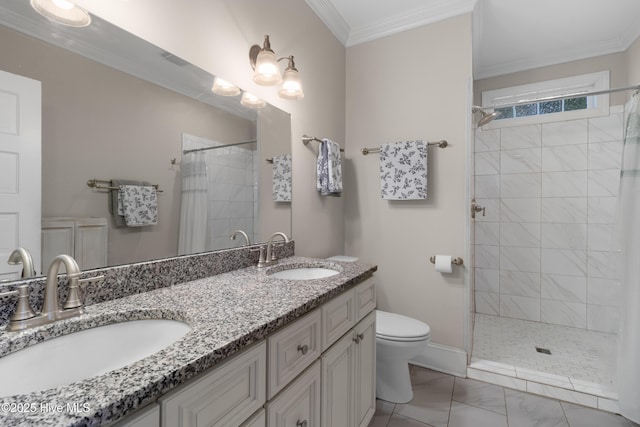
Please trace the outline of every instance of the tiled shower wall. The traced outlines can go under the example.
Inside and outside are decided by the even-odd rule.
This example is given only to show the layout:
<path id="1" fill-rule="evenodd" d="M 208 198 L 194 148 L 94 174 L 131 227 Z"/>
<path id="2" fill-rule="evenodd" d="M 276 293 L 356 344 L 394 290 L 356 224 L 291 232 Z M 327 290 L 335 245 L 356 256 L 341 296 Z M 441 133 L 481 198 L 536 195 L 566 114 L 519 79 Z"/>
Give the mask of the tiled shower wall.
<path id="1" fill-rule="evenodd" d="M 611 107 L 611 115 L 595 118 L 475 131 L 475 194 L 477 203 L 486 208 L 486 215 L 478 214 L 475 221 L 475 296 L 476 312 L 613 333 L 617 332 L 620 294 L 620 257 L 613 239 L 615 224 L 623 132 L 623 106 Z"/>

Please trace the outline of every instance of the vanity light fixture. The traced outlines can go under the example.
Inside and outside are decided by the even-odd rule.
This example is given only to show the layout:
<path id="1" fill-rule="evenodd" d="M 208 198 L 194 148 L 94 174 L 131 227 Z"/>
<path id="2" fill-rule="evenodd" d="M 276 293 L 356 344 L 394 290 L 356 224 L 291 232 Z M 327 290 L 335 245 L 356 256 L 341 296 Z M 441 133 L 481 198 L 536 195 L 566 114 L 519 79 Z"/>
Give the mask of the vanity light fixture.
<path id="1" fill-rule="evenodd" d="M 274 51 L 271 48 L 269 36 L 265 35 L 263 46 L 253 45 L 250 49 L 249 54 L 251 66 L 254 70 L 253 81 L 258 84 L 267 86 L 283 83 L 278 93 L 280 97 L 292 100 L 298 100 L 303 99 L 304 95 L 298 70 L 295 68 L 294 57 L 292 56 L 277 58 Z M 280 68 L 278 62 L 288 59 L 288 65 L 283 74 L 280 74 Z"/>
<path id="2" fill-rule="evenodd" d="M 223 96 L 236 96 L 240 94 L 241 90 L 237 87 L 226 81 L 218 77 L 215 77 L 213 83 L 212 89 L 211 89 L 213 93 Z"/>
<path id="3" fill-rule="evenodd" d="M 52 21 L 64 25 L 74 27 L 85 27 L 91 24 L 91 17 L 87 11 L 77 6 L 73 3 L 67 0 L 30 0 L 31 5 L 39 14 Z"/>
<path id="4" fill-rule="evenodd" d="M 263 100 L 248 92 L 244 91 L 240 102 L 244 106 L 251 108 L 262 108 L 266 106 L 266 101 Z"/>

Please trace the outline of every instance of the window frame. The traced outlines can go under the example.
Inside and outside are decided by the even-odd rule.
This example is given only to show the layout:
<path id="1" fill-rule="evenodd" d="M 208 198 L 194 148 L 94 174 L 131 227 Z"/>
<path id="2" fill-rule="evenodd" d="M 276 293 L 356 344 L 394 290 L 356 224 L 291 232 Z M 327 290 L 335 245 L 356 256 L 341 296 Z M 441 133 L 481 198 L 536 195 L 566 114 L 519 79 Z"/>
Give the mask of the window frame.
<path id="1" fill-rule="evenodd" d="M 485 110 L 490 108 L 508 106 L 522 100 L 531 100 L 530 104 L 545 102 L 542 98 L 556 96 L 570 95 L 584 91 L 595 92 L 609 89 L 609 78 L 610 72 L 608 70 L 599 72 L 509 87 L 485 91 L 482 92 L 482 105 Z M 510 118 L 499 120 L 495 120 L 481 128 L 485 129 L 493 129 L 531 124 L 545 123 L 594 117 L 607 115 L 609 111 L 609 94 L 593 96 L 587 96 L 587 108 L 583 109 Z M 579 98 L 581 94 L 574 97 Z"/>

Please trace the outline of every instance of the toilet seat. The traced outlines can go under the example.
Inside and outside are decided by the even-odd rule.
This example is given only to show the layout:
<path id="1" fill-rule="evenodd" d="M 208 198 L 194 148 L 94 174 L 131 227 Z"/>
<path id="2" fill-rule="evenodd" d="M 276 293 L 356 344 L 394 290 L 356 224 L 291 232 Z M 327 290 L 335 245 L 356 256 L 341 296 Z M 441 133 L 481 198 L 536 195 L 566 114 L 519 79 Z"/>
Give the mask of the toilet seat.
<path id="1" fill-rule="evenodd" d="M 383 340 L 403 342 L 408 342 L 428 340 L 430 337 L 430 327 L 426 324 L 418 320 L 405 316 L 399 314 L 386 312 L 378 310 L 376 312 L 376 337 Z"/>

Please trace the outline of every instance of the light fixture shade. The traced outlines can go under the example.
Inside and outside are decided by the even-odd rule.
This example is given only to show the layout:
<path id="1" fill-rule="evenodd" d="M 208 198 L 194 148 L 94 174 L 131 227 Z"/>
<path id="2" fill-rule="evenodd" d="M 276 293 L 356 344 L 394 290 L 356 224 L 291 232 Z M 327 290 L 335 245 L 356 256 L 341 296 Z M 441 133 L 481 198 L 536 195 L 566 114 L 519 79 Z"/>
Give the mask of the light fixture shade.
<path id="1" fill-rule="evenodd" d="M 91 18 L 88 12 L 72 3 L 66 0 L 30 0 L 31 6 L 41 15 L 52 21 L 63 25 L 75 27 L 85 27 L 91 24 Z"/>
<path id="2" fill-rule="evenodd" d="M 226 81 L 218 77 L 215 77 L 213 83 L 212 92 L 218 95 L 225 96 L 236 96 L 240 94 L 241 90 L 237 87 Z"/>
<path id="3" fill-rule="evenodd" d="M 279 84 L 282 80 L 276 55 L 272 50 L 263 48 L 258 55 L 255 64 L 255 70 L 253 78 L 254 82 L 260 85 L 266 85 L 266 86 Z"/>
<path id="4" fill-rule="evenodd" d="M 302 88 L 301 80 L 298 71 L 294 68 L 287 68 L 283 75 L 283 80 L 282 85 L 279 91 L 279 96 L 286 99 L 293 100 L 298 100 L 303 99 L 304 95 Z"/>
<path id="5" fill-rule="evenodd" d="M 249 108 L 261 108 L 266 106 L 266 101 L 263 100 L 250 93 L 245 91 L 242 96 L 241 100 L 241 104 Z"/>

